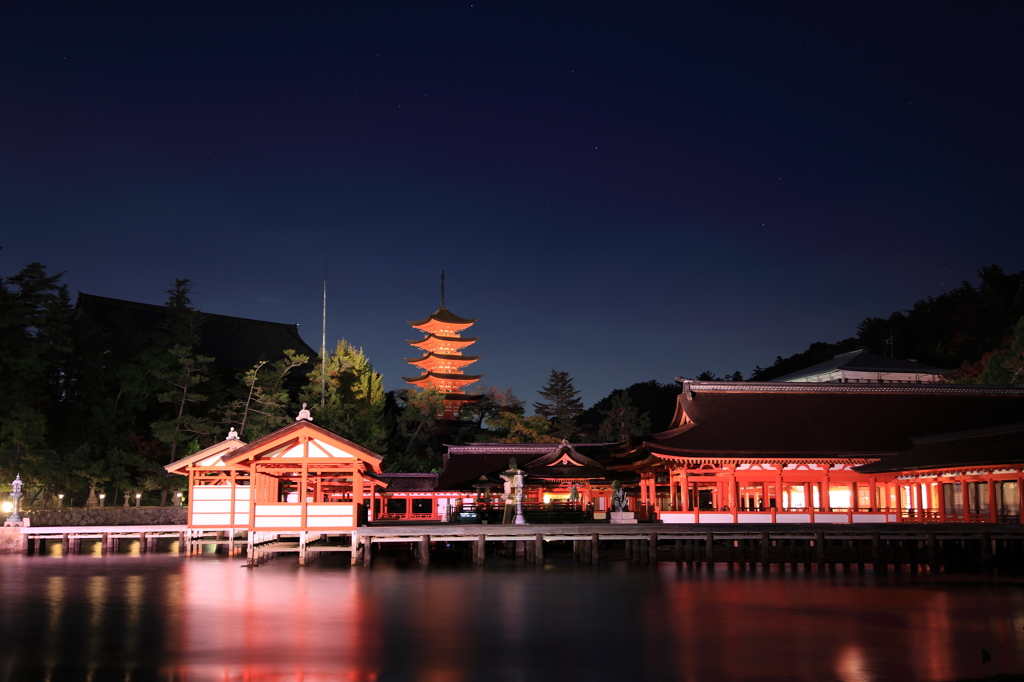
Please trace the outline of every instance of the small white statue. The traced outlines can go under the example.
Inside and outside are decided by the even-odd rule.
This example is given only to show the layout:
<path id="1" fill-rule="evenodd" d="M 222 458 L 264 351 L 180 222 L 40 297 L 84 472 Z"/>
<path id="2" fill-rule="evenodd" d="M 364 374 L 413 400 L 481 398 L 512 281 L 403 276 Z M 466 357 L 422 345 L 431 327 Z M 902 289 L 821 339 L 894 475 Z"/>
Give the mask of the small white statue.
<path id="1" fill-rule="evenodd" d="M 231 427 L 226 437 L 226 440 L 240 440 L 239 434 L 237 432 L 234 427 Z"/>
<path id="2" fill-rule="evenodd" d="M 307 408 L 307 404 L 303 402 L 302 407 L 297 416 L 295 421 L 307 421 L 312 422 L 313 420 L 311 413 Z"/>

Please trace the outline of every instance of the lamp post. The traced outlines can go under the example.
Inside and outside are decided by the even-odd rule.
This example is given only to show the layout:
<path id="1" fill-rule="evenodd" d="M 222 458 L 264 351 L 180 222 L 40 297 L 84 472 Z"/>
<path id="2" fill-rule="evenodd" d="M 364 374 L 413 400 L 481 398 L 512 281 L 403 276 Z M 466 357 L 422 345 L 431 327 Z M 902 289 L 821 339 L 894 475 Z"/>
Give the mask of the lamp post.
<path id="1" fill-rule="evenodd" d="M 64 494 L 60 492 L 57 496 L 58 498 L 58 510 L 62 510 L 63 508 L 63 502 Z"/>
<path id="2" fill-rule="evenodd" d="M 20 501 L 23 495 L 22 489 L 23 484 L 20 478 L 20 473 L 12 483 L 12 490 L 11 497 L 14 502 L 13 512 L 8 519 L 9 523 L 14 524 L 16 523 L 20 525 L 22 518 L 19 513 Z"/>
<path id="3" fill-rule="evenodd" d="M 99 504 L 99 508 L 103 509 L 105 504 L 105 500 L 106 494 L 104 493 L 99 493 L 98 496 Z"/>
<path id="4" fill-rule="evenodd" d="M 174 502 L 176 507 L 182 507 L 183 495 L 181 491 L 177 491 L 174 496 Z"/>
<path id="5" fill-rule="evenodd" d="M 136 493 L 135 496 L 135 506 L 136 508 L 140 507 L 142 495 L 142 493 Z"/>

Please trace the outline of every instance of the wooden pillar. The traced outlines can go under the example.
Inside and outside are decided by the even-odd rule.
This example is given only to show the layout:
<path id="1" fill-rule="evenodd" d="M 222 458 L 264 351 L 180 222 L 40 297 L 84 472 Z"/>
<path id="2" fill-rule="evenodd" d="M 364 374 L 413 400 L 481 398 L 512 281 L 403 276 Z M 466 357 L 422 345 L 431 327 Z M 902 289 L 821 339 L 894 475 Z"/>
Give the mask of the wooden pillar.
<path id="1" fill-rule="evenodd" d="M 997 513 L 995 489 L 995 481 L 992 475 L 990 473 L 986 478 L 987 482 L 987 486 L 989 509 L 989 519 L 991 523 L 996 523 L 998 519 Z"/>
<path id="2" fill-rule="evenodd" d="M 946 521 L 945 496 L 945 491 L 944 484 L 940 476 L 936 481 L 937 499 L 936 499 L 938 515 L 938 519 L 941 523 Z"/>
<path id="3" fill-rule="evenodd" d="M 428 566 L 430 562 L 430 539 L 429 535 L 422 535 L 420 538 L 418 553 L 419 563 L 423 566 Z"/>
<path id="4" fill-rule="evenodd" d="M 771 548 L 770 531 L 762 531 L 761 536 L 762 564 L 764 570 L 769 570 L 770 566 L 770 552 Z"/>
<path id="5" fill-rule="evenodd" d="M 534 544 L 534 561 L 539 565 L 544 565 L 544 544 L 543 535 L 539 533 L 535 535 Z"/>
<path id="6" fill-rule="evenodd" d="M 599 534 L 594 532 L 591 536 L 591 563 L 595 564 L 599 564 Z"/>
<path id="7" fill-rule="evenodd" d="M 109 533 L 105 532 L 101 536 L 101 555 L 104 556 L 108 553 Z"/>
<path id="8" fill-rule="evenodd" d="M 366 536 L 361 538 L 363 548 L 362 553 L 363 565 L 367 567 L 372 565 L 372 536 Z"/>
<path id="9" fill-rule="evenodd" d="M 876 532 L 871 533 L 872 553 L 872 562 L 876 571 L 882 570 L 883 566 L 881 556 L 881 545 L 880 534 Z"/>
<path id="10" fill-rule="evenodd" d="M 961 486 L 962 508 L 963 506 L 964 521 L 968 523 L 971 519 L 971 510 L 969 485 L 966 479 L 961 476 L 958 480 Z"/>
<path id="11" fill-rule="evenodd" d="M 735 468 L 734 467 L 730 470 L 728 482 L 730 501 L 733 518 L 733 523 L 738 523 L 738 512 L 740 500 L 739 493 L 739 484 L 735 472 Z"/>
<path id="12" fill-rule="evenodd" d="M 681 476 L 680 487 L 682 507 L 682 511 L 686 512 L 690 511 L 690 486 L 686 470 L 684 469 Z"/>
<path id="13" fill-rule="evenodd" d="M 1024 480 L 1020 477 L 1016 478 L 1019 522 L 1024 526 L 1024 493 Z"/>
<path id="14" fill-rule="evenodd" d="M 674 558 L 678 561 L 683 560 L 683 545 L 682 540 L 675 540 L 674 545 Z"/>
<path id="15" fill-rule="evenodd" d="M 307 551 L 306 547 L 307 539 L 307 532 L 303 530 L 299 534 L 299 552 L 298 567 L 305 567 L 307 564 Z M 305 486 L 303 486 L 303 499 L 305 499 Z"/>
<path id="16" fill-rule="evenodd" d="M 705 540 L 706 542 L 706 555 L 705 557 L 708 568 L 712 568 L 714 564 L 714 540 L 713 531 L 707 531 Z"/>
<path id="17" fill-rule="evenodd" d="M 656 533 L 650 533 L 648 539 L 649 563 L 656 565 L 658 561 L 658 542 Z"/>
<path id="18" fill-rule="evenodd" d="M 826 512 L 831 511 L 830 486 L 830 478 L 828 474 L 828 468 L 820 484 L 821 486 L 820 499 L 819 499 L 821 511 Z M 831 466 L 826 463 L 826 467 Z"/>
<path id="19" fill-rule="evenodd" d="M 825 564 L 825 535 L 823 531 L 817 531 L 815 538 L 815 545 L 817 562 L 819 569 L 823 569 Z"/>
<path id="20" fill-rule="evenodd" d="M 628 563 L 633 560 L 633 540 L 624 540 L 625 548 L 625 559 Z"/>

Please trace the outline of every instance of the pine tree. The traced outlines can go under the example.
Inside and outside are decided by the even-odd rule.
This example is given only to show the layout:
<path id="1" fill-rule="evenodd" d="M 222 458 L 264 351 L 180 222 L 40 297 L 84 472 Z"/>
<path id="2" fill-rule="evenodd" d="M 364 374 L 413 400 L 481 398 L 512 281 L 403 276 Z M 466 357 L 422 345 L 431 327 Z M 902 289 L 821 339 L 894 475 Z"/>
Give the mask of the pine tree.
<path id="1" fill-rule="evenodd" d="M 612 396 L 610 409 L 601 411 L 606 417 L 599 429 L 599 436 L 604 439 L 620 442 L 625 442 L 636 436 L 642 436 L 650 431 L 650 420 L 647 413 L 642 413 L 632 404 L 628 391 L 622 390 Z"/>
<path id="2" fill-rule="evenodd" d="M 533 404 L 534 411 L 539 416 L 546 418 L 551 424 L 555 435 L 560 438 L 569 439 L 576 431 L 576 420 L 583 411 L 583 404 L 578 396 L 579 392 L 573 387 L 572 379 L 567 372 L 560 372 L 553 369 L 546 385 L 538 392 L 544 400 Z"/>

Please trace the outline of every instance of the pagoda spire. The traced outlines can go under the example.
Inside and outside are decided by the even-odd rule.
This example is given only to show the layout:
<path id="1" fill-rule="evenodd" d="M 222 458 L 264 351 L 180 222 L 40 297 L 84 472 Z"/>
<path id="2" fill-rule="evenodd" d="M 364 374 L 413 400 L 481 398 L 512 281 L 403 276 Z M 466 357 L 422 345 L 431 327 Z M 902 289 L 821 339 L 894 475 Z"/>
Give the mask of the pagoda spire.
<path id="1" fill-rule="evenodd" d="M 477 361 L 480 356 L 463 356 L 462 349 L 476 342 L 477 337 L 466 338 L 461 336 L 461 332 L 473 325 L 477 319 L 460 318 L 445 307 L 445 272 L 441 272 L 441 304 L 438 310 L 422 320 L 409 323 L 412 327 L 425 334 L 424 338 L 407 341 L 415 348 L 424 353 L 421 357 L 405 359 L 423 373 L 419 376 L 403 378 L 407 382 L 421 389 L 434 388 L 444 395 L 443 420 L 460 421 L 462 406 L 466 403 L 480 398 L 465 393 L 465 387 L 479 380 L 483 375 L 466 375 L 463 368 Z"/>

